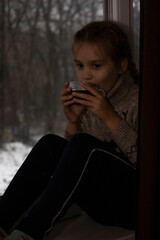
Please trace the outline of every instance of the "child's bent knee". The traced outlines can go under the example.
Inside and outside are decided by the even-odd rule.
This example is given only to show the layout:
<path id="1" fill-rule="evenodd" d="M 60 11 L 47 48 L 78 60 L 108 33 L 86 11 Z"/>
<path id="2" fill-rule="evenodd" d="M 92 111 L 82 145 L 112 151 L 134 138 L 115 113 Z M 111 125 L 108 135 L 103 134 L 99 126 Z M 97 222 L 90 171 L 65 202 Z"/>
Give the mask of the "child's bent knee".
<path id="1" fill-rule="evenodd" d="M 85 133 L 78 133 L 74 135 L 70 141 L 79 142 L 84 143 L 82 142 L 91 141 L 93 137 L 93 136 L 89 134 Z"/>

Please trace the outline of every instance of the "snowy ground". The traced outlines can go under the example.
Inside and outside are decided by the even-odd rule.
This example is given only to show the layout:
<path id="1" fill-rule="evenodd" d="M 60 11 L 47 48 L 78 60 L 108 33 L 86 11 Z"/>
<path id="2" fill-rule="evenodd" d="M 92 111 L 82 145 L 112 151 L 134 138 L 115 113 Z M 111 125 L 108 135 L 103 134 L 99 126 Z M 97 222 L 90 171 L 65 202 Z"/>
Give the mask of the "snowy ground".
<path id="1" fill-rule="evenodd" d="M 31 149 L 31 147 L 20 142 L 12 142 L 3 145 L 3 148 L 0 149 L 0 195 L 2 195 L 9 183 L 12 178 L 18 169 L 20 165 L 21 165 L 25 158 L 28 154 Z"/>

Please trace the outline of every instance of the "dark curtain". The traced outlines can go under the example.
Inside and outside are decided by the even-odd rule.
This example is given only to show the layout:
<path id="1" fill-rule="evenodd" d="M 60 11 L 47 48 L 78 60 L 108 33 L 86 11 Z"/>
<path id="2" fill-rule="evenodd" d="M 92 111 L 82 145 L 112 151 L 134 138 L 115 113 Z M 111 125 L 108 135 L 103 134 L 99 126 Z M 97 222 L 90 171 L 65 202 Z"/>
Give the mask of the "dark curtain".
<path id="1" fill-rule="evenodd" d="M 160 4 L 159 0 L 141 0 L 141 13 L 140 20 L 141 18 L 140 29 L 140 75 L 141 79 L 140 104 L 140 118 L 139 145 L 140 143 L 139 152 L 139 197 L 138 201 L 139 207 L 138 206 L 137 240 L 156 240 L 160 239 L 160 172 L 159 168 L 160 154 L 160 130 L 159 126 L 160 120 Z"/>

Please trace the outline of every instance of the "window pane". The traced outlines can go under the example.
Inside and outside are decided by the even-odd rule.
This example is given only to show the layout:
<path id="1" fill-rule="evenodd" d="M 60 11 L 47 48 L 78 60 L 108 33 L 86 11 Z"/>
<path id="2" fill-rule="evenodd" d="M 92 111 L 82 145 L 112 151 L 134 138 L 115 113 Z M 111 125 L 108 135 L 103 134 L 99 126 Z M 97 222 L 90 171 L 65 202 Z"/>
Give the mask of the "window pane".
<path id="1" fill-rule="evenodd" d="M 34 0 L 30 1 L 26 0 L 9 0 L 5 2 L 5 55 L 5 62 L 3 86 L 3 119 L 3 140 L 6 144 L 8 142 L 22 141 L 28 143 L 29 140 L 32 146 L 34 141 L 48 132 L 63 135 L 66 121 L 64 117 L 60 102 L 60 93 L 64 86 L 64 82 L 72 80 L 73 76 L 72 54 L 71 47 L 73 32 L 81 26 L 92 20 L 103 18 L 103 0 L 49 0 Z M 9 148 L 0 150 L 0 164 L 6 164 L 2 174 L 0 173 L 1 178 L 0 180 L 5 186 L 0 189 L 1 194 L 8 183 L 8 176 L 11 178 L 20 164 L 20 162 L 24 160 L 24 156 L 16 157 L 16 149 L 23 156 L 23 147 L 11 144 Z M 7 157 L 7 152 L 12 153 L 12 158 Z M 13 171 L 9 174 L 9 169 Z M 7 176 L 3 174 L 7 171 Z M 5 162 L 8 158 L 9 163 Z"/>

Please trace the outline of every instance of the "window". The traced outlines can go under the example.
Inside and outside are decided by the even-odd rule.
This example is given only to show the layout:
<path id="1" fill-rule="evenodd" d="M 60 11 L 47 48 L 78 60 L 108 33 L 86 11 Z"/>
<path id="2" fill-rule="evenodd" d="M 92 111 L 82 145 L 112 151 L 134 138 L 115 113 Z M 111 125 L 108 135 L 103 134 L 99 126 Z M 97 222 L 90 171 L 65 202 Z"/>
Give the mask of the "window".
<path id="1" fill-rule="evenodd" d="M 118 0 L 106 0 L 105 3 L 106 11 L 106 15 L 105 13 L 106 18 L 123 23 L 125 25 L 126 25 L 131 28 L 132 18 L 132 10 L 131 6 L 132 4 L 132 0 L 122 0 L 124 1 Z"/>
<path id="2" fill-rule="evenodd" d="M 20 141 L 32 144 L 43 135 L 48 132 L 63 135 L 66 121 L 64 117 L 60 102 L 60 93 L 63 88 L 65 81 L 71 80 L 73 76 L 71 44 L 73 32 L 81 26 L 92 20 L 103 18 L 103 0 L 76 0 L 62 0 L 40 1 L 34 0 L 30 1 L 26 0 L 19 1 L 15 0 L 0 1 L 0 2 L 0 26 L 3 25 L 0 29 L 0 41 L 4 40 L 4 45 L 0 44 L 1 49 L 4 54 L 5 66 L 3 66 L 3 88 L 0 89 L 0 127 L 2 142 L 6 143 L 11 142 Z M 8 168 L 6 163 L 5 167 L 0 175 L 3 179 L 0 180 L 4 185 L 0 191 L 1 195 L 9 180 L 13 175 L 20 164 L 24 160 L 23 151 L 23 147 L 12 144 L 0 150 L 0 162 L 1 166 L 7 160 L 7 152 L 13 155 L 9 164 L 10 168 Z M 21 155 L 20 160 L 16 155 L 17 148 Z M 0 63 L 2 68 L 2 57 Z M 27 147 L 25 154 L 29 151 Z M 7 175 L 3 174 L 6 170 Z"/>
<path id="3" fill-rule="evenodd" d="M 137 64 L 137 69 L 139 66 L 139 31 L 140 25 L 139 21 L 140 11 L 140 0 L 122 0 L 124 1 L 118 0 L 105 0 L 104 3 L 105 3 L 104 10 L 104 14 L 106 19 L 108 19 L 120 22 L 126 26 L 130 29 L 131 33 L 133 33 L 134 56 L 136 64 Z"/>
<path id="4" fill-rule="evenodd" d="M 134 38 L 134 42 L 135 56 L 135 60 L 137 64 L 137 69 L 139 66 L 139 45 L 140 29 L 140 0 L 133 0 L 133 26 Z"/>

